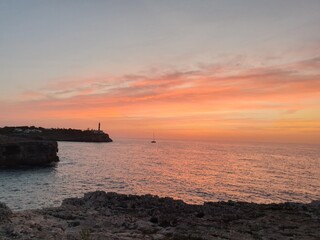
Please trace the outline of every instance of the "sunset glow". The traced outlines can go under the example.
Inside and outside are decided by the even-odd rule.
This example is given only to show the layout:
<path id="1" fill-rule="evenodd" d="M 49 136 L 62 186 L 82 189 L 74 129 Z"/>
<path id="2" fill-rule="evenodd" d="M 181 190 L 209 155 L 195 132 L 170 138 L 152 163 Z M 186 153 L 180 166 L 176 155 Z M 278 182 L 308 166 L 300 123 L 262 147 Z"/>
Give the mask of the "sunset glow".
<path id="1" fill-rule="evenodd" d="M 310 1 L 315 6 L 301 11 L 301 22 L 289 22 L 293 18 L 287 11 L 285 6 L 279 6 L 279 19 L 281 26 L 272 25 L 274 29 L 265 28 L 273 23 L 272 17 L 258 18 L 255 23 L 249 21 L 253 14 L 241 18 L 243 12 L 250 13 L 250 9 L 235 9 L 227 4 L 221 7 L 234 12 L 234 18 L 217 24 L 214 14 L 216 9 L 211 3 L 203 4 L 202 9 L 207 7 L 213 11 L 207 16 L 200 16 L 188 8 L 181 11 L 180 5 L 169 9 L 163 16 L 157 14 L 154 19 L 147 13 L 145 17 L 153 20 L 159 31 L 157 37 L 152 27 L 147 24 L 143 30 L 143 24 L 131 10 L 131 6 L 114 6 L 128 13 L 127 18 L 136 20 L 128 24 L 132 27 L 124 34 L 121 29 L 124 25 L 116 20 L 114 26 L 109 26 L 105 17 L 99 10 L 98 4 L 94 7 L 97 11 L 93 18 L 101 17 L 97 27 L 89 30 L 90 20 L 83 24 L 85 39 L 77 38 L 78 49 L 70 45 L 75 36 L 66 35 L 63 43 L 56 35 L 56 43 L 49 43 L 36 46 L 36 42 L 51 36 L 47 29 L 30 19 L 23 23 L 22 17 L 14 22 L 9 21 L 13 14 L 17 14 L 21 11 L 8 2 L 4 3 L 0 7 L 6 14 L 0 24 L 1 31 L 7 33 L 6 37 L 0 39 L 0 50 L 6 49 L 1 57 L 1 71 L 0 126 L 31 125 L 46 127 L 58 127 L 86 129 L 95 128 L 98 122 L 102 122 L 102 128 L 115 139 L 122 137 L 150 138 L 154 131 L 159 138 L 179 139 L 300 142 L 320 143 L 320 32 L 315 30 L 319 25 L 320 18 L 316 13 L 320 8 L 319 1 Z M 52 31 L 62 34 L 75 24 L 58 5 L 52 6 L 60 9 L 67 26 Z M 22 40 L 17 40 L 21 26 L 25 26 L 30 30 L 40 28 L 36 36 L 26 35 Z M 147 4 L 147 0 L 137 2 L 150 11 L 166 7 L 161 4 Z M 86 6 L 78 5 L 73 16 L 79 20 Z M 48 15 L 47 24 L 58 24 L 60 20 L 56 16 Z M 241 27 L 246 27 L 246 37 L 238 38 L 237 33 Z M 31 5 L 23 11 L 24 17 L 35 13 Z M 20 41 L 27 50 L 20 52 L 15 48 Z M 253 4 L 255 11 L 263 11 L 265 6 Z M 132 38 L 133 50 L 128 44 L 124 37 Z M 168 20 L 175 21 L 175 26 L 165 27 Z M 232 38 L 231 30 L 235 31 L 234 43 L 228 45 Z M 25 54 L 37 49 L 27 61 Z M 68 54 L 68 49 L 75 52 L 75 60 Z M 109 30 L 104 33 L 98 31 L 103 25 Z M 36 14 L 43 14 L 47 9 L 43 6 Z M 51 51 L 50 44 L 58 49 L 58 54 Z M 123 55 L 123 46 L 127 46 L 128 55 Z M 60 64 L 60 59 L 64 58 L 63 51 L 67 60 L 64 64 Z M 299 9 L 299 2 L 289 7 Z M 174 35 L 166 36 L 174 30 L 178 30 Z M 108 4 L 100 4 L 106 10 Z M 112 37 L 107 32 L 115 31 Z M 149 32 L 151 36 L 141 37 Z M 261 35 L 254 37 L 255 31 Z M 244 44 L 247 40 L 252 46 Z M 9 41 L 15 37 L 14 43 Z M 259 27 L 265 27 L 263 32 Z M 161 39 L 158 43 L 155 38 Z"/>

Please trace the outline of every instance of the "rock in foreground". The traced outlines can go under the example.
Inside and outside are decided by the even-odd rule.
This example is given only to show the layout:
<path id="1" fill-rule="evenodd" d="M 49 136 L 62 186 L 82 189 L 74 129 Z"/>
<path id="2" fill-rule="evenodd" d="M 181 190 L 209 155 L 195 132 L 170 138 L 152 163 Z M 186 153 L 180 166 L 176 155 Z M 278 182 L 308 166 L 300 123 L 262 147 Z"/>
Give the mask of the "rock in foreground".
<path id="1" fill-rule="evenodd" d="M 85 194 L 83 198 L 73 198 L 64 200 L 60 207 L 11 213 L 3 206 L 7 214 L 5 220 L 0 223 L 0 239 L 116 239 L 194 239 L 232 239 L 236 240 L 247 239 L 320 239 L 320 205 L 318 201 L 308 204 L 291 203 L 277 204 L 260 204 L 233 202 L 206 203 L 202 205 L 190 205 L 178 200 L 148 195 L 143 196 L 127 195 L 97 191 Z"/>
<path id="2" fill-rule="evenodd" d="M 26 139 L 9 137 L 0 135 L 0 166 L 13 167 L 24 166 L 47 165 L 53 163 L 60 161 L 57 155 L 58 147 L 57 142 L 51 141 Z"/>

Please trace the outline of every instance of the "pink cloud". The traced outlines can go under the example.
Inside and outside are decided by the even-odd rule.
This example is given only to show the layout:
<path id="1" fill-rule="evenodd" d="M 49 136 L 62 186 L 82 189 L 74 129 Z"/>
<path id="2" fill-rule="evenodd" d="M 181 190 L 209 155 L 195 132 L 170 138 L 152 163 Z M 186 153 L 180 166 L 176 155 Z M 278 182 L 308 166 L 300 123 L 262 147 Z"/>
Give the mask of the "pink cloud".
<path id="1" fill-rule="evenodd" d="M 179 71 L 166 73 L 158 75 L 125 75 L 121 77 L 110 77 L 106 76 L 76 80 L 72 79 L 44 86 L 38 90 L 28 91 L 21 94 L 17 102 L 8 104 L 2 104 L 3 109 L 7 109 L 7 114 L 0 119 L 39 119 L 48 123 L 53 119 L 64 122 L 74 119 L 84 122 L 99 118 L 111 123 L 118 133 L 124 127 L 133 133 L 135 128 L 157 126 L 168 130 L 170 124 L 175 126 L 175 131 L 179 132 L 185 127 L 190 130 L 197 129 L 202 132 L 207 128 L 211 132 L 234 129 L 251 132 L 250 127 L 266 131 L 277 132 L 274 125 L 281 122 L 280 126 L 291 131 L 305 127 L 309 129 L 318 129 L 319 115 L 309 116 L 299 116 L 300 111 L 320 111 L 320 78 L 319 57 L 283 66 L 260 68 L 242 69 L 237 72 L 232 71 L 228 74 L 228 66 L 210 67 L 206 66 L 195 71 Z M 283 116 L 295 116 L 291 119 L 296 125 L 287 119 L 282 121 Z"/>

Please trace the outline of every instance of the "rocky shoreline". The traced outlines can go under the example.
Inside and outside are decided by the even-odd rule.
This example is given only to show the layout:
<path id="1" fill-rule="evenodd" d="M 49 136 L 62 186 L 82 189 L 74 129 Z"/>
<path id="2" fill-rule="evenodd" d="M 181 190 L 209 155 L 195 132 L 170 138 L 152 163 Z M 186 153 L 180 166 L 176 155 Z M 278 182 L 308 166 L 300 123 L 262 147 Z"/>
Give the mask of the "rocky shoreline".
<path id="1" fill-rule="evenodd" d="M 175 200 L 171 198 L 162 198 L 150 195 L 138 196 L 97 191 L 87 193 L 81 198 L 73 198 L 65 199 L 60 207 L 13 212 L 3 204 L 0 204 L 0 239 L 4 240 L 13 239 L 68 239 L 72 240 L 79 239 L 83 240 L 94 239 L 162 239 L 182 240 L 189 239 L 197 240 L 206 239 L 232 239 L 236 240 L 251 239 L 320 239 L 320 200 L 308 204 L 296 203 L 270 204 L 260 204 L 240 202 L 222 202 L 206 203 L 202 205 L 193 205 L 187 204 L 180 200 Z"/>

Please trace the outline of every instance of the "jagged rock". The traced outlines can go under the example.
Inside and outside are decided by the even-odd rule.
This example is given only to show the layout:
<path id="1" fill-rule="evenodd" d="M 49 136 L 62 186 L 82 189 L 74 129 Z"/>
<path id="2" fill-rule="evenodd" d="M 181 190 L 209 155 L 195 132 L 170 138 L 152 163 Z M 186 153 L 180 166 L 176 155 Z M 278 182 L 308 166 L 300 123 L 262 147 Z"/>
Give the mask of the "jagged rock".
<path id="1" fill-rule="evenodd" d="M 9 221 L 8 220 L 9 218 L 12 213 L 10 209 L 3 203 L 0 202 L 0 223 L 3 222 Z"/>
<path id="2" fill-rule="evenodd" d="M 195 205 L 187 204 L 180 200 L 149 195 L 140 196 L 111 193 L 100 191 L 85 193 L 84 198 L 71 198 L 64 200 L 60 207 L 25 211 L 11 214 L 6 207 L 0 208 L 0 215 L 3 208 L 7 214 L 7 220 L 0 223 L 0 238 L 4 240 L 13 239 L 114 239 L 167 239 L 171 240 L 186 239 L 228 239 L 232 240 L 245 239 L 320 239 L 319 225 L 320 221 L 320 207 L 317 201 L 309 204 L 295 203 L 271 204 L 259 204 L 240 202 L 226 202 L 206 203 L 202 205 Z"/>
<path id="3" fill-rule="evenodd" d="M 14 138 L 0 135 L 0 166 L 7 166 L 11 167 L 22 166 L 47 165 L 53 163 L 60 161 L 57 155 L 58 147 L 57 142 L 53 141 L 35 140 L 26 139 L 20 138 Z"/>

